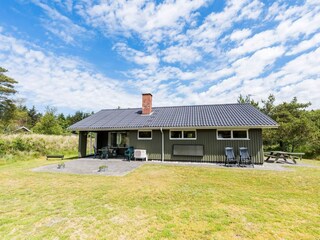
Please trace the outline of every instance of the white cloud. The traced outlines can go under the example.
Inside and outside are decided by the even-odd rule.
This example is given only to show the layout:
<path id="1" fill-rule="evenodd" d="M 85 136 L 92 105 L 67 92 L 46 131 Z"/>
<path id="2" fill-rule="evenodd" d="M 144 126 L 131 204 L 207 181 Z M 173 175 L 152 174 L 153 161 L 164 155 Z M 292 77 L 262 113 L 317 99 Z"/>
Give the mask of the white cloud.
<path id="1" fill-rule="evenodd" d="M 278 71 L 275 75 L 277 79 L 277 84 L 278 86 L 282 86 L 293 83 L 299 82 L 305 79 L 315 78 L 319 78 L 320 76 L 320 60 L 319 56 L 320 52 L 320 48 L 317 48 L 317 49 L 311 52 L 304 54 L 301 55 L 297 57 L 283 66 L 280 71 Z M 292 78 L 287 78 L 285 77 L 289 75 Z M 293 78 L 294 74 L 297 77 Z"/>
<path id="2" fill-rule="evenodd" d="M 229 51 L 228 56 L 233 57 L 240 56 L 246 54 L 251 53 L 257 50 L 274 45 L 277 41 L 273 30 L 267 30 L 256 34 L 250 38 L 245 40 L 242 45 Z"/>
<path id="3" fill-rule="evenodd" d="M 184 46 L 179 46 L 181 47 L 175 46 L 171 46 L 163 51 L 164 56 L 163 57 L 164 62 L 173 63 L 179 62 L 178 63 L 190 64 L 195 63 L 201 60 L 202 58 L 198 51 L 197 50 L 190 47 Z"/>
<path id="4" fill-rule="evenodd" d="M 250 29 L 244 29 L 240 30 L 237 30 L 233 31 L 231 35 L 230 34 L 230 39 L 234 41 L 239 41 L 244 39 L 250 36 L 252 32 Z"/>
<path id="5" fill-rule="evenodd" d="M 287 53 L 287 55 L 293 55 L 307 50 L 311 48 L 316 47 L 320 44 L 320 33 L 317 33 L 311 38 L 307 40 L 300 42 L 298 45 L 294 46 L 292 50 Z"/>
<path id="6" fill-rule="evenodd" d="M 301 36 L 302 35 L 309 35 L 320 29 L 320 21 L 319 6 L 315 9 L 311 10 L 298 18 L 299 19 L 295 20 L 291 18 L 281 22 L 280 23 L 276 29 L 276 33 L 279 40 L 281 41 L 285 41 L 295 39 Z"/>
<path id="7" fill-rule="evenodd" d="M 135 0 L 133 1 L 105 1 L 97 4 L 95 3 L 86 1 L 78 2 L 76 8 L 78 9 L 78 13 L 91 25 L 100 29 L 107 34 L 125 34 L 129 35 L 133 33 L 139 34 L 141 38 L 147 41 L 160 41 L 173 32 L 179 33 L 185 24 L 193 20 L 193 12 L 205 4 L 204 0 L 195 1 L 189 0 L 166 1 L 159 4 L 145 0 Z"/>
<path id="8" fill-rule="evenodd" d="M 49 18 L 42 18 L 42 23 L 45 29 L 46 29 L 53 34 L 58 37 L 63 41 L 69 44 L 75 45 L 78 44 L 77 38 L 81 37 L 85 38 L 93 34 L 85 29 L 85 28 L 74 23 L 67 17 L 63 15 L 55 9 L 46 4 L 39 1 L 33 0 L 33 3 L 42 9 L 46 14 Z M 67 6 L 68 8 L 72 7 L 72 1 L 66 1 Z"/>
<path id="9" fill-rule="evenodd" d="M 0 55 L 0 65 L 9 70 L 8 75 L 14 78 L 19 82 L 17 88 L 21 97 L 28 99 L 28 104 L 40 105 L 44 106 L 48 105 L 72 109 L 91 110 L 99 110 L 103 108 L 116 108 L 117 106 L 134 107 L 139 106 L 140 102 L 138 96 L 141 92 L 135 92 L 135 97 L 125 89 L 127 84 L 123 82 L 108 78 L 98 73 L 94 73 L 86 63 L 72 57 L 61 57 L 49 52 L 45 52 L 40 49 L 36 49 L 30 45 L 11 37 L 0 34 L 0 46 L 4 45 L 9 47 L 1 52 L 5 54 Z M 17 47 L 25 51 L 15 51 Z"/>
<path id="10" fill-rule="evenodd" d="M 65 0 L 63 1 L 65 6 L 69 12 L 71 12 L 73 7 L 73 0 Z"/>
<path id="11" fill-rule="evenodd" d="M 86 32 L 85 23 L 105 34 L 106 41 L 112 42 L 115 51 L 131 64 L 124 63 L 121 69 L 125 69 L 118 78 L 123 79 L 123 74 L 128 80 L 115 80 L 94 72 L 88 64 L 73 57 L 62 57 L 13 38 L 8 37 L 0 32 L 0 63 L 7 68 L 19 81 L 22 94 L 32 93 L 37 97 L 31 101 L 80 108 L 102 108 L 120 106 L 128 107 L 140 105 L 140 92 L 152 92 L 156 100 L 155 105 L 169 105 L 235 102 L 239 94 L 251 94 L 257 101 L 273 92 L 279 101 L 290 101 L 294 95 L 303 101 L 312 101 L 314 107 L 320 106 L 317 90 L 319 83 L 319 53 L 320 7 L 319 0 L 290 3 L 283 1 L 276 1 L 268 9 L 266 1 L 234 0 L 227 1 L 222 10 L 211 9 L 217 5 L 215 1 L 170 0 L 162 1 L 145 0 L 95 1 L 91 0 L 67 1 L 56 0 L 54 4 L 42 1 L 36 3 L 49 16 L 49 20 L 42 20 L 48 30 L 71 44 L 77 44 L 77 39 Z M 68 17 L 72 14 L 80 14 L 81 21 L 73 23 Z M 201 15 L 201 8 L 205 8 L 208 3 L 205 15 Z M 62 8 L 69 12 L 64 15 L 59 11 Z"/>
<path id="12" fill-rule="evenodd" d="M 234 48 L 229 51 L 228 56 L 234 58 L 251 53 L 263 48 L 272 46 L 276 44 L 281 44 L 286 45 L 291 44 L 292 41 L 298 41 L 301 37 L 306 36 L 313 34 L 320 29 L 320 5 L 308 4 L 303 5 L 299 6 L 293 6 L 288 8 L 286 5 L 279 5 L 279 3 L 274 3 L 269 9 L 268 15 L 265 20 L 275 19 L 277 23 L 274 28 L 265 30 L 255 34 L 250 38 L 245 39 L 241 44 L 241 45 Z"/>
<path id="13" fill-rule="evenodd" d="M 319 108 L 320 104 L 319 94 L 320 72 L 320 58 L 316 57 L 320 55 L 320 47 L 314 51 L 299 56 L 290 61 L 277 71 L 263 78 L 256 79 L 252 79 L 249 84 L 244 85 L 243 87 L 255 91 L 257 96 L 263 96 L 266 92 L 273 93 L 276 97 L 278 103 L 285 101 L 291 101 L 294 96 L 298 97 L 298 101 L 312 102 L 314 108 Z"/>
<path id="14" fill-rule="evenodd" d="M 228 1 L 226 6 L 222 12 L 214 13 L 216 12 L 210 14 L 206 17 L 204 21 L 198 28 L 189 30 L 187 34 L 188 37 L 197 42 L 207 45 L 211 40 L 211 45 L 214 44 L 213 40 L 215 40 L 220 37 L 220 36 L 225 30 L 230 28 L 236 20 L 238 16 L 238 14 L 245 5 L 247 1 L 239 1 L 233 0 L 235 1 Z"/>
<path id="15" fill-rule="evenodd" d="M 260 15 L 262 11 L 264 5 L 262 2 L 255 0 L 254 0 L 251 2 L 243 8 L 242 7 L 241 12 L 239 16 L 240 19 L 257 19 Z"/>
<path id="16" fill-rule="evenodd" d="M 143 52 L 133 49 L 129 47 L 124 43 L 118 43 L 114 45 L 114 49 L 119 53 L 126 59 L 129 61 L 133 62 L 140 65 L 152 65 L 154 66 L 158 64 L 159 62 L 159 58 L 155 55 L 157 54 L 147 55 Z"/>
<path id="17" fill-rule="evenodd" d="M 232 64 L 233 69 L 234 68 L 238 78 L 243 79 L 250 79 L 256 77 L 257 77 L 262 73 L 263 73 L 266 68 L 267 67 L 273 64 L 277 58 L 281 56 L 284 52 L 284 48 L 282 47 L 271 47 L 269 48 L 265 48 L 258 51 L 253 54 L 252 56 L 243 58 L 238 60 Z"/>

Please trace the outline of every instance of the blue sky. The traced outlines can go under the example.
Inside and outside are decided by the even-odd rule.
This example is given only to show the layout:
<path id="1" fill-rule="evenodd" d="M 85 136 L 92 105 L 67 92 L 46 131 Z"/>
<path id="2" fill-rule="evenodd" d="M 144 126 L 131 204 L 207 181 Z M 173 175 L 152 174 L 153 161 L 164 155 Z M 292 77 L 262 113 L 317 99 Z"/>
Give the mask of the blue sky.
<path id="1" fill-rule="evenodd" d="M 30 108 L 33 104 L 41 111 L 47 106 L 57 107 L 60 112 L 71 113 L 77 110 L 90 111 L 97 111 L 103 108 L 132 107 L 141 107 L 141 93 L 149 92 L 153 94 L 153 106 L 159 106 L 228 103 L 236 102 L 239 95 L 249 95 L 256 100 L 266 99 L 269 94 L 275 94 L 278 103 L 291 100 L 295 95 L 301 103 L 310 101 L 316 110 L 320 107 L 320 0 L 298 1 L 268 1 L 250 0 L 212 1 L 171 0 L 165 1 L 137 0 L 128 1 L 58 0 L 0 0 L 0 66 L 7 68 L 10 76 L 19 81 L 17 97 L 22 98 Z"/>

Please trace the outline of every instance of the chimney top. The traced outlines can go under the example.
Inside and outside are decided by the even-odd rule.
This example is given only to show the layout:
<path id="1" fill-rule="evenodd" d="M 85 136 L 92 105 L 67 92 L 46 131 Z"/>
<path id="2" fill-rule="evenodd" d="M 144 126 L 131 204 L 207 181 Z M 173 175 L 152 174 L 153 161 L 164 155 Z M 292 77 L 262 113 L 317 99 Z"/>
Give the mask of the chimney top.
<path id="1" fill-rule="evenodd" d="M 142 115 L 148 115 L 152 113 L 152 94 L 150 93 L 143 93 L 142 96 Z"/>

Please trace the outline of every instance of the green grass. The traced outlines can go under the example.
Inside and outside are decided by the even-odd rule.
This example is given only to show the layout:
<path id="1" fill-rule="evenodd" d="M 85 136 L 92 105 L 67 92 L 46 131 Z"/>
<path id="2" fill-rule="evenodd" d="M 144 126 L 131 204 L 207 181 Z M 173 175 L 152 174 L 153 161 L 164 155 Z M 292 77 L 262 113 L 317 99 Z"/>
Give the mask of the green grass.
<path id="1" fill-rule="evenodd" d="M 31 172 L 30 168 L 49 163 L 42 159 L 27 162 L 22 161 L 0 166 L 0 239 L 317 239 L 320 235 L 320 219 L 319 215 L 320 195 L 320 164 L 316 162 L 318 168 L 309 168 L 295 167 L 293 172 L 279 172 L 237 169 L 225 169 L 198 167 L 151 165 L 145 165 L 124 177 L 115 177 L 60 174 Z"/>

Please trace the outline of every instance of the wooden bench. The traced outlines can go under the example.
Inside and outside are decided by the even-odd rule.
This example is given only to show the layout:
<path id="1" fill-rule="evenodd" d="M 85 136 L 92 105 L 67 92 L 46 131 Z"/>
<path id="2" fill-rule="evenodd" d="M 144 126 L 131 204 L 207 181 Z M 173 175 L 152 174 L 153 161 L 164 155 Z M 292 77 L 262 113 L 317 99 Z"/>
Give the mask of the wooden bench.
<path id="1" fill-rule="evenodd" d="M 46 160 L 56 158 L 58 158 L 62 160 L 64 159 L 64 155 L 46 155 Z"/>

